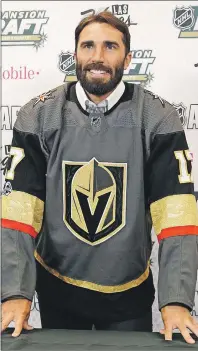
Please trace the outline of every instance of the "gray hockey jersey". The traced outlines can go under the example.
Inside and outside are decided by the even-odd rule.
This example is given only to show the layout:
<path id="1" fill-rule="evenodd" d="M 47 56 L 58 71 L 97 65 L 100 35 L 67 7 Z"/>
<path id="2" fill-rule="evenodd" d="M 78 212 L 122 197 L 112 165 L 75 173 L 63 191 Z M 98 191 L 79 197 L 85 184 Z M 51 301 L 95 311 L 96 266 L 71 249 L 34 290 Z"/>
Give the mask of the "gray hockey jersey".
<path id="1" fill-rule="evenodd" d="M 20 111 L 13 130 L 13 137 L 2 200 L 2 300 L 17 295 L 32 299 L 35 289 L 36 273 L 34 256 L 50 273 L 70 285 L 105 295 L 124 294 L 140 287 L 146 282 L 150 274 L 150 257 L 152 248 L 151 229 L 153 224 L 159 243 L 159 281 L 158 285 L 159 309 L 171 302 L 182 303 L 193 309 L 198 263 L 198 216 L 191 172 L 192 155 L 189 150 L 179 118 L 173 106 L 159 97 L 137 85 L 125 83 L 125 92 L 117 103 L 109 110 L 100 115 L 96 121 L 81 107 L 76 96 L 75 83 L 61 86 L 28 102 Z"/>

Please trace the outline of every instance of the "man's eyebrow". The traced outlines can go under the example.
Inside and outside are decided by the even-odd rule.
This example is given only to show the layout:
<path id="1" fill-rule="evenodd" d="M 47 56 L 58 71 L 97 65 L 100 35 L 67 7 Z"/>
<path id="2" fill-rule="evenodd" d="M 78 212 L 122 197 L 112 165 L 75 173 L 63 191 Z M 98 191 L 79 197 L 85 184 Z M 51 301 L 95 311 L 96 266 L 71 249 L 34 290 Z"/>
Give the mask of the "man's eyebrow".
<path id="1" fill-rule="evenodd" d="M 89 40 L 81 42 L 80 46 L 89 45 L 87 44 L 92 45 L 94 44 L 94 41 L 92 40 Z"/>
<path id="2" fill-rule="evenodd" d="M 83 47 L 85 45 L 93 45 L 94 43 L 94 41 L 92 40 L 89 40 L 81 42 L 80 46 Z M 109 40 L 105 40 L 103 43 L 107 45 L 109 44 L 114 45 L 118 47 L 119 47 L 119 46 L 118 42 Z"/>
<path id="3" fill-rule="evenodd" d="M 113 41 L 108 40 L 103 42 L 106 44 L 112 44 L 117 46 L 118 48 L 119 46 L 118 42 L 114 41 Z"/>

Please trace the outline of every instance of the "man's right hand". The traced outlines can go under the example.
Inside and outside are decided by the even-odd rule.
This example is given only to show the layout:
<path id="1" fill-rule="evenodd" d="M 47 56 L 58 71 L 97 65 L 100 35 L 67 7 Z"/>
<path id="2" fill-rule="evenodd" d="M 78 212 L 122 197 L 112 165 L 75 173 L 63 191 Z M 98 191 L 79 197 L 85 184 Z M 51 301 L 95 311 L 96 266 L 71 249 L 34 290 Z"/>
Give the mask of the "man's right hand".
<path id="1" fill-rule="evenodd" d="M 30 313 L 31 305 L 31 301 L 30 301 L 26 299 L 13 299 L 2 303 L 2 311 L 1 315 L 2 319 L 2 324 L 1 331 L 3 332 L 13 320 L 15 324 L 15 328 L 13 333 L 12 336 L 15 337 L 19 336 L 22 330 L 22 329 L 31 330 L 34 328 L 28 324 L 28 321 Z"/>

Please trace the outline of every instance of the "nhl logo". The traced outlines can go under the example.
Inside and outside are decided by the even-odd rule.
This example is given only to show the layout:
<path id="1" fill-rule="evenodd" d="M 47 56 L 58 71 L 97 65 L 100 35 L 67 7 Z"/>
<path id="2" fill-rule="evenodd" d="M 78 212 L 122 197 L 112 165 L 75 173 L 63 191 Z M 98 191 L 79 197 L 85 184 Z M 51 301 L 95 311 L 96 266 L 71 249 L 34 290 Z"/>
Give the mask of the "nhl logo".
<path id="1" fill-rule="evenodd" d="M 6 182 L 4 185 L 3 192 L 2 190 L 1 195 L 5 195 L 8 196 L 12 191 L 12 186 L 10 182 Z"/>
<path id="2" fill-rule="evenodd" d="M 183 104 L 182 102 L 179 104 L 173 104 L 173 105 L 176 109 L 176 110 L 178 113 L 182 126 L 184 126 L 186 123 L 186 108 Z"/>
<path id="3" fill-rule="evenodd" d="M 64 53 L 62 52 L 59 57 L 59 68 L 61 71 L 67 75 L 75 75 L 75 63 L 74 54 L 73 54 L 69 52 Z"/>
<path id="4" fill-rule="evenodd" d="M 194 10 L 192 7 L 183 7 L 179 8 L 176 8 L 174 11 L 174 17 L 173 22 L 176 27 L 182 30 L 190 29 L 194 24 L 195 23 Z"/>

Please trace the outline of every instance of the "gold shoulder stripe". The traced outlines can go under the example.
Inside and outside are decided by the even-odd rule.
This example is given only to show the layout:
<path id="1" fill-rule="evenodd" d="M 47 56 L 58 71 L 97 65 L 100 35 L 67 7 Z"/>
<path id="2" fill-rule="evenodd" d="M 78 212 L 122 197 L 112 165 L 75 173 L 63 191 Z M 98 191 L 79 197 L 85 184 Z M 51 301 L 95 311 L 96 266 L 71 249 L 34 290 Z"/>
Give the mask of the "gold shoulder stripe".
<path id="1" fill-rule="evenodd" d="M 198 226 L 198 211 L 195 196 L 191 194 L 182 194 L 176 195 L 168 196 L 157 201 L 152 203 L 150 207 L 151 209 L 151 215 L 153 223 L 154 228 L 156 235 L 159 235 L 163 229 L 182 226 Z"/>
<path id="2" fill-rule="evenodd" d="M 93 283 L 86 281 L 74 279 L 60 274 L 54 269 L 51 268 L 45 264 L 45 263 L 36 250 L 35 253 L 35 257 L 40 264 L 49 272 L 63 281 L 69 284 L 83 288 L 104 293 L 115 293 L 125 291 L 138 286 L 142 283 L 148 278 L 149 274 L 149 262 L 145 271 L 139 278 L 133 280 L 123 284 L 114 286 L 105 286 L 94 283 Z"/>
<path id="3" fill-rule="evenodd" d="M 44 206 L 44 202 L 35 196 L 31 195 L 27 193 L 13 190 L 8 196 L 4 195 L 2 197 L 2 219 L 7 220 L 14 221 L 28 225 L 33 227 L 37 233 L 40 231 L 42 225 Z"/>

